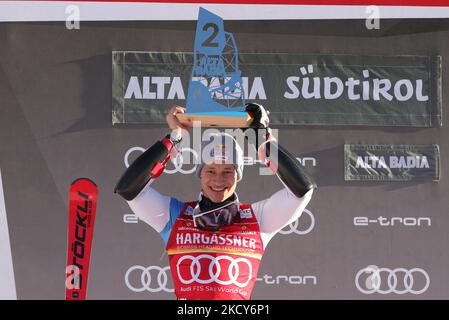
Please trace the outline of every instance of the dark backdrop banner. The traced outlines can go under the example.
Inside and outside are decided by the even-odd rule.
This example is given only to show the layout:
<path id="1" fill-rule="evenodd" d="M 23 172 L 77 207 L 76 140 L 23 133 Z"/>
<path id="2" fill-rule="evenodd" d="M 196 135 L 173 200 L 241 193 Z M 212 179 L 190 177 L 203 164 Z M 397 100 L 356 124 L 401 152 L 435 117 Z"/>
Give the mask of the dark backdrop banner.
<path id="1" fill-rule="evenodd" d="M 441 57 L 441 84 L 443 127 L 297 125 L 279 126 L 279 143 L 301 161 L 317 181 L 318 187 L 302 216 L 279 232 L 267 246 L 252 296 L 252 300 L 273 299 L 449 299 L 449 214 L 449 181 L 446 176 L 449 169 L 449 130 L 446 111 L 449 94 L 449 19 L 381 19 L 379 30 L 366 30 L 365 20 L 307 20 L 299 21 L 225 21 L 227 30 L 235 36 L 240 53 L 261 57 L 263 52 L 273 55 L 309 56 L 311 61 L 325 55 L 344 54 L 355 58 L 371 56 L 394 57 L 409 55 L 416 57 Z M 71 181 L 87 176 L 98 184 L 99 191 L 87 299 L 175 299 L 164 243 L 158 232 L 136 218 L 127 203 L 113 191 L 118 179 L 134 159 L 168 132 L 167 124 L 111 124 L 112 71 L 111 66 L 112 52 L 138 51 L 145 52 L 188 52 L 192 50 L 195 34 L 196 21 L 82 21 L 79 30 L 68 30 L 62 22 L 0 23 L 0 166 L 3 191 L 0 195 L 0 220 L 0 231 L 8 226 L 12 261 L 6 261 L 7 254 L 1 256 L 14 270 L 14 281 L 7 293 L 14 298 L 14 283 L 18 299 L 64 299 L 67 243 L 68 191 Z M 346 181 L 344 177 L 344 145 L 438 145 L 440 152 L 441 180 L 379 181 Z M 186 201 L 196 200 L 201 186 L 193 165 L 169 162 L 165 171 L 152 186 L 162 194 Z M 259 176 L 259 165 L 247 160 L 237 191 L 242 202 L 252 203 L 268 198 L 283 187 L 277 176 Z M 249 76 L 250 89 L 257 76 L 263 77 L 266 100 L 259 92 L 254 99 L 275 112 L 274 92 L 284 93 L 288 89 L 285 78 L 278 83 L 269 79 L 278 75 L 254 74 Z M 144 100 L 161 103 L 154 109 L 159 117 L 177 100 Z M 319 69 L 314 67 L 314 75 L 344 77 L 334 69 Z M 303 77 L 300 68 L 309 66 L 306 60 L 299 60 L 290 76 Z M 416 80 L 426 73 L 424 66 L 420 71 L 413 69 L 403 78 Z M 423 80 L 423 93 L 433 102 L 434 96 L 428 90 L 433 84 Z M 167 64 L 164 68 L 173 82 L 178 70 Z M 411 99 L 397 104 L 406 109 L 417 102 Z M 362 67 L 353 71 L 359 80 L 364 80 Z M 378 77 L 370 66 L 370 84 Z M 1 241 L 0 253 L 7 252 L 6 242 Z M 150 76 L 158 76 L 144 71 L 137 77 Z M 163 95 L 168 96 L 171 87 L 167 84 Z M 299 98 L 289 102 L 301 103 Z"/>
<path id="2" fill-rule="evenodd" d="M 331 54 L 315 54 L 311 55 L 279 53 L 275 54 L 264 53 L 252 54 L 239 54 L 239 67 L 242 71 L 245 99 L 252 101 L 258 101 L 270 106 L 271 124 L 282 124 L 400 126 L 425 127 L 441 127 L 441 56 L 374 56 Z M 193 53 L 177 52 L 136 52 L 118 51 L 113 53 L 112 61 L 113 75 L 112 92 L 113 96 L 112 113 L 112 123 L 164 123 L 168 107 L 174 104 L 185 105 L 188 86 L 193 60 Z M 217 77 L 205 85 L 212 87 L 223 85 Z M 225 99 L 218 95 L 213 98 Z"/>

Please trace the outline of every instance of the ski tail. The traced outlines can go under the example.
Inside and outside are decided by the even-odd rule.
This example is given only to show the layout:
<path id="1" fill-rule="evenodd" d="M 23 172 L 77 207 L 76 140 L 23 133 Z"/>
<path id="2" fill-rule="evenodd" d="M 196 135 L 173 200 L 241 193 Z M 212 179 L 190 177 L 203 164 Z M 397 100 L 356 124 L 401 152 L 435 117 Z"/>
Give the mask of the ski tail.
<path id="1" fill-rule="evenodd" d="M 65 284 L 66 290 L 66 300 L 85 300 L 87 291 L 88 277 L 93 235 L 98 195 L 98 189 L 96 185 L 92 180 L 85 178 L 81 178 L 72 182 L 69 191 L 69 209 L 68 232 L 66 278 Z"/>

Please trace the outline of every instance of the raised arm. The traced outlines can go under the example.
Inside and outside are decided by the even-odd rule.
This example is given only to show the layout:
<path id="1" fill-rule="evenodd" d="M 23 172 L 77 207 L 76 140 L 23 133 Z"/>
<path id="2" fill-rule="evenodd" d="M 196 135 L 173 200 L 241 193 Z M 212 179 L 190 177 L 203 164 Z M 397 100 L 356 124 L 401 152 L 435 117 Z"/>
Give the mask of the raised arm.
<path id="1" fill-rule="evenodd" d="M 267 141 L 259 150 L 259 156 L 276 174 L 276 175 L 283 184 L 285 188 L 277 192 L 268 199 L 255 203 L 253 207 L 259 222 L 261 232 L 268 234 L 268 238 L 270 238 L 285 226 L 299 218 L 310 200 L 312 196 L 313 190 L 316 186 L 315 182 L 298 160 L 289 153 L 286 149 L 281 147 L 276 141 Z M 277 157 L 269 158 L 263 156 L 269 154 L 273 155 L 273 151 L 277 152 Z M 269 152 L 265 148 L 269 148 Z"/>
<path id="2" fill-rule="evenodd" d="M 171 214 L 180 209 L 172 210 L 175 206 L 179 208 L 180 204 L 176 199 L 162 195 L 154 189 L 148 186 L 152 183 L 161 175 L 169 158 L 172 151 L 176 152 L 176 144 L 180 142 L 182 125 L 176 123 L 177 119 L 174 115 L 177 113 L 184 112 L 183 108 L 175 106 L 169 112 L 167 119 L 168 126 L 174 131 L 148 148 L 142 155 L 135 160 L 123 174 L 116 185 L 113 191 L 125 199 L 132 210 L 139 218 L 154 228 L 156 231 L 161 232 L 171 220 Z"/>
<path id="3" fill-rule="evenodd" d="M 312 177 L 295 157 L 278 143 L 270 134 L 268 114 L 262 106 L 257 104 L 247 104 L 247 111 L 251 113 L 254 119 L 252 126 L 253 128 L 267 130 L 266 141 L 259 146 L 258 151 L 259 159 L 263 162 L 274 172 L 285 187 L 285 188 L 277 192 L 267 199 L 257 202 L 252 205 L 259 222 L 261 231 L 264 236 L 264 243 L 267 244 L 271 237 L 284 227 L 299 218 L 311 198 L 313 191 L 316 187 L 316 183 Z"/>
<path id="4" fill-rule="evenodd" d="M 124 173 L 119 180 L 114 190 L 114 192 L 122 196 L 125 200 L 130 201 L 134 199 L 150 181 L 155 179 L 161 175 L 169 158 L 175 144 L 180 142 L 181 136 L 181 130 L 185 129 L 176 118 L 175 114 L 180 113 L 184 113 L 184 108 L 175 106 L 170 109 L 170 110 L 167 116 L 167 122 L 172 130 L 171 134 L 158 141 L 144 152 L 141 156 L 134 161 Z"/>
<path id="5" fill-rule="evenodd" d="M 167 162 L 170 157 L 170 153 L 174 145 L 174 144 L 167 135 L 162 140 L 158 141 L 149 148 L 131 164 L 121 177 L 115 187 L 114 192 L 122 196 L 125 200 L 130 201 L 134 199 L 150 181 L 156 179 L 163 171 Z"/>

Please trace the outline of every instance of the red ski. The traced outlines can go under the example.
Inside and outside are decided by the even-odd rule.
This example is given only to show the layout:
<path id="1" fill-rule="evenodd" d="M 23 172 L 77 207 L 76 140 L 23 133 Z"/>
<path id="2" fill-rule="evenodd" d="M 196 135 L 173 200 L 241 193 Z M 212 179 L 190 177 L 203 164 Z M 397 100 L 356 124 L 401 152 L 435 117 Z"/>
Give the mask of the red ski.
<path id="1" fill-rule="evenodd" d="M 84 300 L 86 296 L 90 258 L 98 193 L 98 188 L 94 182 L 86 178 L 80 178 L 71 183 L 69 194 L 69 210 L 68 233 L 67 261 L 66 272 L 66 300 Z"/>

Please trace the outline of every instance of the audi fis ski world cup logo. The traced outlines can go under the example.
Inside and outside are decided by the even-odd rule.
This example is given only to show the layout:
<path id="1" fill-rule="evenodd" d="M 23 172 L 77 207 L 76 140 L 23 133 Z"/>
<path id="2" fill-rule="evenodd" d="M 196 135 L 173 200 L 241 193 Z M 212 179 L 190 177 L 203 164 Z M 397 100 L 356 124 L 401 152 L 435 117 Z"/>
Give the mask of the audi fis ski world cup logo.
<path id="1" fill-rule="evenodd" d="M 195 257 L 190 255 L 186 255 L 180 258 L 177 263 L 177 274 L 180 281 L 184 284 L 188 285 L 195 282 L 201 284 L 209 284 L 214 282 L 223 285 L 235 285 L 241 288 L 246 287 L 251 280 L 252 276 L 252 263 L 247 259 L 242 257 L 238 258 L 234 258 L 224 255 L 218 256 L 214 256 L 206 254 L 202 254 Z M 185 268 L 185 263 L 190 264 L 189 268 Z M 244 281 L 240 280 L 242 274 L 244 277 Z M 181 271 L 180 265 L 184 266 Z"/>
<path id="2" fill-rule="evenodd" d="M 413 294 L 418 295 L 424 293 L 430 287 L 430 278 L 427 272 L 420 268 L 414 268 L 410 269 L 400 268 L 391 269 L 387 268 L 383 268 L 373 265 L 367 267 L 362 269 L 356 274 L 355 281 L 355 285 L 360 292 L 364 294 L 372 294 L 376 293 L 381 294 L 388 294 L 392 293 L 401 295 L 402 294 Z"/>
<path id="3" fill-rule="evenodd" d="M 139 265 L 135 265 L 128 269 L 125 275 L 125 283 L 128 288 L 132 291 L 138 293 L 146 291 L 153 293 L 155 293 L 163 291 L 169 293 L 173 293 L 174 291 L 171 279 L 170 270 L 169 266 L 164 267 L 154 266 L 144 267 Z"/>

